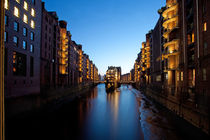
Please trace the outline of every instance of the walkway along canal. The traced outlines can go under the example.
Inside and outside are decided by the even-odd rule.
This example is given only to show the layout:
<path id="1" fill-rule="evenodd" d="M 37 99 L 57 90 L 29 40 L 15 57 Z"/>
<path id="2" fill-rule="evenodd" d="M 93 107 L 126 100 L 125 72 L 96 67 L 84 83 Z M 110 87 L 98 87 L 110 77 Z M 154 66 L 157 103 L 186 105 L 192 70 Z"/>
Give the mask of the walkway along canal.
<path id="1" fill-rule="evenodd" d="M 75 139 L 82 140 L 159 140 L 164 140 L 171 139 L 169 140 L 188 139 L 205 139 L 205 135 L 197 129 L 185 122 L 181 120 L 167 110 L 156 104 L 142 94 L 142 93 L 128 85 L 123 85 L 112 93 L 106 93 L 105 86 L 104 84 L 100 84 L 85 95 L 61 105 L 59 107 L 40 113 L 34 114 L 26 118 L 15 118 L 6 122 L 6 140 L 12 140 L 16 139 L 27 140 L 75 140 Z"/>

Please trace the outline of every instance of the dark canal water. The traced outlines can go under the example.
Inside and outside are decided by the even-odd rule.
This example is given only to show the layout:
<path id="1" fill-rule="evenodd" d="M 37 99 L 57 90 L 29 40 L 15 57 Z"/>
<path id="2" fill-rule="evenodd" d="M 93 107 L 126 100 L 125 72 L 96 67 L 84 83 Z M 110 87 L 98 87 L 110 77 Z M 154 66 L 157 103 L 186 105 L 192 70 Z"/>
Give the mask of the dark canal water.
<path id="1" fill-rule="evenodd" d="M 89 93 L 73 101 L 70 101 L 60 106 L 58 109 L 44 112 L 40 114 L 37 114 L 23 119 L 14 119 L 8 122 L 6 129 L 7 130 L 6 137 L 7 140 L 37 140 L 41 139 L 46 140 L 119 140 L 167 140 L 190 139 L 204 139 L 204 136 L 195 129 L 186 123 L 174 118 L 168 111 L 155 104 L 138 91 L 127 85 L 123 85 L 118 89 L 112 93 L 106 93 L 104 84 L 100 84 Z"/>

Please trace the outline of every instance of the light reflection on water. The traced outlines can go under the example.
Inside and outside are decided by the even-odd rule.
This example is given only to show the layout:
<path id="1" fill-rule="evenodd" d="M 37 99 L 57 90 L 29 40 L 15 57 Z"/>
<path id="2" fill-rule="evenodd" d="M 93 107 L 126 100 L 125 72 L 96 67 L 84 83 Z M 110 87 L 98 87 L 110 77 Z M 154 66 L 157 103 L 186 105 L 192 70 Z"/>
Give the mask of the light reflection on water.
<path id="1" fill-rule="evenodd" d="M 27 118 L 21 119 L 14 119 L 6 122 L 6 140 L 20 139 L 24 140 L 97 140 L 161 140 L 168 139 L 172 140 L 183 139 L 191 139 L 195 138 L 193 134 L 197 134 L 197 130 L 193 130 L 192 127 L 182 127 L 188 125 L 175 126 L 173 120 L 166 110 L 155 105 L 152 101 L 148 99 L 140 92 L 127 85 L 123 85 L 118 89 L 111 93 L 106 93 L 105 86 L 104 84 L 100 84 L 93 89 L 92 91 L 77 99 L 64 104 L 61 108 L 52 112 L 43 112 Z M 196 138 L 202 138 L 198 134 Z M 191 131 L 185 131 L 189 129 Z"/>
<path id="2" fill-rule="evenodd" d="M 86 103 L 86 117 L 83 130 L 82 133 L 84 139 L 135 139 L 141 139 L 140 136 L 141 131 L 140 126 L 138 119 L 138 107 L 137 103 L 135 99 L 135 95 L 130 92 L 127 88 L 127 86 L 123 86 L 117 90 L 111 93 L 106 93 L 104 85 L 100 85 L 92 92 L 97 92 L 98 94 L 94 93 L 88 97 L 84 99 L 79 101 L 79 104 L 84 104 L 85 101 Z M 91 96 L 94 95 L 96 96 Z"/>

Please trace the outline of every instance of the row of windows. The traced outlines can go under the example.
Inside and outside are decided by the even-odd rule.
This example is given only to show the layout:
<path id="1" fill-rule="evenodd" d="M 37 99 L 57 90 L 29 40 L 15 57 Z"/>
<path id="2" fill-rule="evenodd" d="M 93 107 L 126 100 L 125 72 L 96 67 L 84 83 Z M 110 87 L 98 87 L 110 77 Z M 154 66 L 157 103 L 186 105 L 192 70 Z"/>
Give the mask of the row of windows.
<path id="1" fill-rule="evenodd" d="M 13 39 L 13 43 L 14 43 L 17 48 L 19 43 L 19 38 L 16 36 L 14 36 Z M 24 50 L 27 50 L 27 41 L 23 40 L 22 47 Z M 34 52 L 34 46 L 35 45 L 31 44 L 30 45 L 29 51 L 32 53 Z M 4 41 L 7 42 L 8 40 L 8 32 L 5 32 L 4 35 L 5 36 Z"/>
<path id="2" fill-rule="evenodd" d="M 28 4 L 25 0 L 23 3 L 23 7 L 27 12 L 28 10 Z M 5 4 L 4 5 L 5 9 L 7 9 L 8 11 L 9 7 L 9 0 L 5 0 Z M 32 0 L 32 4 L 36 5 L 35 4 L 35 0 Z M 16 2 L 20 4 L 20 0 L 16 0 Z"/>
<path id="3" fill-rule="evenodd" d="M 31 0 L 32 4 L 36 5 L 35 4 L 35 0 Z M 20 5 L 20 0 L 16 0 L 16 3 L 17 1 Z M 7 0 L 7 1 L 8 1 L 9 0 Z M 24 2 L 25 4 L 25 1 Z M 27 2 L 26 1 L 26 3 L 27 3 Z"/>
<path id="4" fill-rule="evenodd" d="M 14 29 L 17 33 L 19 30 L 19 23 L 15 21 L 14 24 L 13 30 Z M 23 27 L 23 36 L 25 36 L 25 38 L 28 34 L 28 29 L 25 27 Z M 30 34 L 30 38 L 33 42 L 34 40 L 34 32 L 31 32 Z M 8 16 L 5 15 L 5 25 L 8 26 Z"/>
<path id="5" fill-rule="evenodd" d="M 14 14 L 16 17 L 20 17 L 20 13 L 18 8 L 15 6 L 14 9 Z M 28 24 L 28 16 L 25 14 L 23 14 L 23 22 L 27 24 Z M 31 20 L 30 23 L 31 28 L 35 28 L 35 24 L 34 20 Z M 31 14 L 34 18 L 35 16 L 35 11 L 32 7 L 31 12 Z M 28 5 L 26 4 L 25 3 L 27 2 L 25 2 L 24 1 L 24 5 Z M 7 16 L 7 20 L 8 22 L 8 18 Z M 7 9 L 6 6 L 5 8 Z M 5 22 L 6 24 L 6 21 Z"/>

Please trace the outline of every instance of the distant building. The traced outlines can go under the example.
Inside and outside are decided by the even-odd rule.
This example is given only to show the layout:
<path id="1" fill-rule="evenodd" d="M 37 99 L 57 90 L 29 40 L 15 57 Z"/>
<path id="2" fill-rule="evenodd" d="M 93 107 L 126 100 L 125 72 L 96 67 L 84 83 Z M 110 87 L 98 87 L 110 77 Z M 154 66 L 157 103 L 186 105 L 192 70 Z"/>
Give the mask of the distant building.
<path id="1" fill-rule="evenodd" d="M 106 80 L 108 80 L 112 82 L 120 82 L 121 78 L 121 67 L 119 67 L 109 66 L 107 71 L 106 72 Z"/>
<path id="2" fill-rule="evenodd" d="M 121 76 L 121 82 L 130 82 L 131 81 L 130 78 L 130 73 L 128 73 Z"/>

